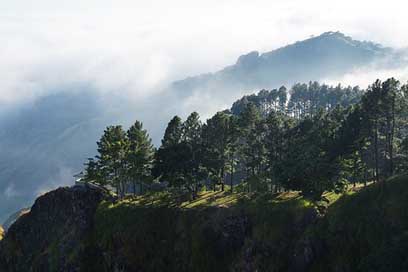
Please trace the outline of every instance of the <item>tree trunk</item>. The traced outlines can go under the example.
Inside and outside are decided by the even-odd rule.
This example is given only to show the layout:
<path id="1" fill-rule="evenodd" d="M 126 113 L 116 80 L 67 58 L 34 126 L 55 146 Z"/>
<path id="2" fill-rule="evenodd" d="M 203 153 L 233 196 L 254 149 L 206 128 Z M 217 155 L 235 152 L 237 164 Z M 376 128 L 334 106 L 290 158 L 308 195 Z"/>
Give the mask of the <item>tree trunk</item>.
<path id="1" fill-rule="evenodd" d="M 221 182 L 221 191 L 224 191 L 224 187 L 225 175 L 225 169 L 226 168 L 222 167 L 221 172 L 221 180 L 220 178 Z"/>
<path id="2" fill-rule="evenodd" d="M 390 175 L 392 176 L 394 172 L 394 161 L 393 156 L 394 158 L 393 149 L 393 145 L 395 130 L 395 95 L 394 95 L 392 103 L 392 121 L 391 130 L 389 151 L 390 161 Z"/>
<path id="3" fill-rule="evenodd" d="M 232 160 L 231 164 L 231 168 L 230 183 L 230 188 L 232 194 L 233 192 L 233 183 L 234 169 L 233 160 Z"/>
<path id="4" fill-rule="evenodd" d="M 379 182 L 379 158 L 378 151 L 378 120 L 376 119 L 374 123 L 374 145 L 375 153 L 374 151 L 375 159 L 375 176 L 376 182 Z"/>

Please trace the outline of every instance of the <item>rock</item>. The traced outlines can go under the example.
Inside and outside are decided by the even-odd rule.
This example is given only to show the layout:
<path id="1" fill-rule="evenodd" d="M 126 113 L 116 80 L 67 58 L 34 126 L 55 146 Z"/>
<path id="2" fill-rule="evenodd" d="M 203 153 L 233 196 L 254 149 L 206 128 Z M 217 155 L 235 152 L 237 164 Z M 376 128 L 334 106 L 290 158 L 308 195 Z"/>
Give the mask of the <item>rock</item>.
<path id="1" fill-rule="evenodd" d="M 0 271 L 80 271 L 79 266 L 83 240 L 91 230 L 93 225 L 93 218 L 99 203 L 104 199 L 108 199 L 106 193 L 101 190 L 89 187 L 79 187 L 75 186 L 70 188 L 66 187 L 52 191 L 38 198 L 32 207 L 30 212 L 23 215 L 11 226 L 0 244 Z"/>
<path id="2" fill-rule="evenodd" d="M 254 51 L 244 55 L 240 56 L 237 61 L 237 66 L 245 67 L 250 68 L 256 65 L 259 61 L 259 52 L 255 51 Z"/>
<path id="3" fill-rule="evenodd" d="M 300 272 L 307 271 L 312 263 L 322 254 L 324 246 L 323 242 L 313 236 L 305 235 L 298 240 L 294 248 L 293 261 L 291 265 L 290 271 Z M 300 223 L 296 226 L 298 231 L 303 230 L 303 232 L 311 225 L 316 223 L 319 218 L 316 210 L 311 210 L 304 215 Z"/>

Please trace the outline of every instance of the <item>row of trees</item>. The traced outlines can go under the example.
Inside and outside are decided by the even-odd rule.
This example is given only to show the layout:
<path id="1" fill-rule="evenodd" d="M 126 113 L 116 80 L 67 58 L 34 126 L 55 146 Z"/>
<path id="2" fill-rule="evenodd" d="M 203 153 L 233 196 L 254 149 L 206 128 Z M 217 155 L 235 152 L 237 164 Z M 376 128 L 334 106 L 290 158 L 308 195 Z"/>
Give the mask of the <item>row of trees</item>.
<path id="1" fill-rule="evenodd" d="M 363 93 L 358 86 L 354 87 L 342 87 L 340 84 L 335 87 L 326 85 L 322 85 L 317 82 L 310 82 L 307 84 L 295 84 L 289 92 L 283 85 L 280 89 L 266 90 L 262 90 L 256 94 L 245 96 L 234 103 L 231 109 L 232 113 L 236 115 L 240 114 L 248 104 L 254 104 L 260 110 L 262 115 L 266 116 L 273 111 L 278 111 L 289 115 L 296 119 L 300 119 L 309 116 L 313 116 L 321 108 L 328 110 L 332 109 L 339 105 L 346 108 L 359 102 Z"/>
<path id="2" fill-rule="evenodd" d="M 160 147 L 155 151 L 147 134 L 139 121 L 125 133 L 120 126 L 108 127 L 98 144 L 99 155 L 87 163 L 87 178 L 103 184 L 111 184 L 123 195 L 127 184 L 141 184 L 156 181 L 167 182 L 170 187 L 187 190 L 194 196 L 202 185 L 211 186 L 215 191 L 218 184 L 222 191 L 228 182 L 232 192 L 235 184 L 245 182 L 245 189 L 251 191 L 262 191 L 299 190 L 312 198 L 319 199 L 326 190 L 342 190 L 347 183 L 366 182 L 370 180 L 381 181 L 392 174 L 408 170 L 408 126 L 408 85 L 401 86 L 394 78 L 383 82 L 377 81 L 365 91 L 355 88 L 330 87 L 316 83 L 297 84 L 289 92 L 283 87 L 278 90 L 262 91 L 255 95 L 245 97 L 234 104 L 232 110 L 218 112 L 203 124 L 195 111 L 184 122 L 176 115 L 168 124 Z"/>

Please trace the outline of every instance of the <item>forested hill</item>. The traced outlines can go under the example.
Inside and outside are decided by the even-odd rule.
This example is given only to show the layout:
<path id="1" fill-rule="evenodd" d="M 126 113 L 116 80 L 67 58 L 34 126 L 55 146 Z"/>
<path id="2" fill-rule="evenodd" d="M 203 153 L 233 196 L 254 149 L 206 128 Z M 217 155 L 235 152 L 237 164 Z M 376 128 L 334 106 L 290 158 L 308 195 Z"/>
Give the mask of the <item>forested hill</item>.
<path id="1" fill-rule="evenodd" d="M 68 188 L 61 188 L 39 197 L 28 213 L 23 214 L 8 230 L 0 244 L 0 271 L 306 271 L 334 271 L 357 272 L 407 271 L 406 260 L 408 220 L 406 210 L 408 195 L 407 179 L 408 161 L 408 85 L 391 78 L 384 81 L 377 80 L 365 90 L 348 87 L 332 87 L 315 83 L 297 84 L 290 89 L 264 90 L 256 95 L 241 99 L 235 105 L 237 112 L 221 111 L 202 123 L 197 112 L 191 113 L 185 121 L 175 115 L 169 122 L 159 148 L 154 147 L 147 131 L 137 119 L 126 131 L 121 125 L 108 125 L 97 143 L 97 155 L 88 161 L 81 184 Z"/>
<path id="2" fill-rule="evenodd" d="M 175 82 L 172 88 L 186 95 L 194 91 L 203 92 L 216 92 L 220 89 L 226 90 L 230 93 L 240 89 L 250 90 L 275 87 L 279 84 L 292 84 L 296 82 L 306 82 L 310 80 L 319 80 L 323 78 L 331 78 L 351 72 L 355 68 L 365 66 L 381 60 L 385 57 L 389 58 L 389 64 L 395 65 L 401 61 L 396 58 L 393 50 L 371 42 L 363 42 L 355 40 L 339 32 L 326 32 L 319 36 L 310 38 L 272 51 L 261 54 L 256 51 L 240 56 L 235 64 L 227 67 L 218 72 L 205 74 Z M 386 64 L 382 62 L 383 68 Z"/>
<path id="3" fill-rule="evenodd" d="M 184 116 L 193 111 L 211 113 L 231 104 L 242 95 L 261 89 L 272 90 L 282 85 L 290 87 L 296 82 L 320 81 L 332 75 L 330 79 L 337 80 L 336 76 L 352 72 L 355 67 L 362 68 L 386 56 L 389 61 L 395 65 L 400 65 L 403 58 L 393 58 L 395 51 L 369 42 L 359 42 L 340 33 L 330 32 L 263 54 L 253 53 L 239 58 L 236 64 L 214 73 L 178 81 L 169 90 L 134 103 L 120 90 L 113 95 L 101 95 L 94 84 L 87 82 L 75 82 L 60 86 L 53 86 L 52 90 L 44 89 L 41 93 L 48 94 L 38 98 L 31 103 L 24 104 L 0 117 L 0 146 L 2 150 L 0 157 L 0 219 L 4 220 L 9 215 L 18 210 L 31 204 L 37 195 L 45 191 L 74 182 L 72 176 L 81 171 L 83 160 L 92 155 L 95 149 L 95 143 L 105 127 L 115 122 L 128 126 L 138 117 L 149 131 L 155 145 L 159 145 L 164 130 L 169 119 L 176 114 Z"/>
<path id="4" fill-rule="evenodd" d="M 219 184 L 223 191 L 226 184 L 231 185 L 231 192 L 236 184 L 247 183 L 247 191 L 266 191 L 295 190 L 315 199 L 320 199 L 325 191 L 340 191 L 349 183 L 376 181 L 380 182 L 396 173 L 402 173 L 407 170 L 408 144 L 408 85 L 391 78 L 383 82 L 378 80 L 364 91 L 356 87 L 332 87 L 314 82 L 307 84 L 296 84 L 289 91 L 284 87 L 269 91 L 263 90 L 256 95 L 244 97 L 232 105 L 232 112 L 228 110 L 218 112 L 203 124 L 197 112 L 192 112 L 184 122 L 177 114 L 169 121 L 159 148 L 154 148 L 148 132 L 138 120 L 126 131 L 119 125 L 108 126 L 97 143 L 97 156 L 89 159 L 85 171 L 85 180 L 115 187 L 119 196 L 127 195 L 129 186 L 142 188 L 145 184 L 163 183 L 178 190 L 184 190 L 194 196 L 203 186 L 216 188 Z"/>

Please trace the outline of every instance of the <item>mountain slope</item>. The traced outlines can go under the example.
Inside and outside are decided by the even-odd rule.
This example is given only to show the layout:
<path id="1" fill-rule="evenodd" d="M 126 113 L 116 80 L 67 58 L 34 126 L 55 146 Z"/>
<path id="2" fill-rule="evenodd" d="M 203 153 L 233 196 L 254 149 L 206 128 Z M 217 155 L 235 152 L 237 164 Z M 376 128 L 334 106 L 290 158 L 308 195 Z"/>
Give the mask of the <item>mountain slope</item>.
<path id="1" fill-rule="evenodd" d="M 196 90 L 201 91 L 203 90 L 213 92 L 226 89 L 230 91 L 245 89 L 276 88 L 284 84 L 292 84 L 296 82 L 303 81 L 317 80 L 330 77 L 334 78 L 345 74 L 363 66 L 369 65 L 386 57 L 393 57 L 395 53 L 391 48 L 386 48 L 374 43 L 357 41 L 338 32 L 326 32 L 321 35 L 280 48 L 273 51 L 261 54 L 255 51 L 239 57 L 235 64 L 213 74 L 207 74 L 178 81 L 173 84 L 173 88 L 188 95 L 191 92 Z"/>
<path id="2" fill-rule="evenodd" d="M 202 192 L 195 201 L 182 200 L 174 202 L 174 195 L 156 194 L 115 202 L 94 189 L 77 187 L 59 189 L 39 198 L 29 213 L 18 219 L 0 243 L 0 269 L 7 271 L 113 271 L 307 271 L 315 272 L 324 271 L 364 272 L 404 271 L 408 268 L 406 260 L 408 221 L 407 207 L 408 199 L 408 176 L 401 176 L 388 180 L 384 191 L 381 184 L 372 184 L 365 188 L 350 189 L 346 195 L 326 194 L 330 202 L 327 209 L 318 209 L 312 203 L 295 192 L 288 192 L 274 195 L 270 193 L 252 193 Z"/>

